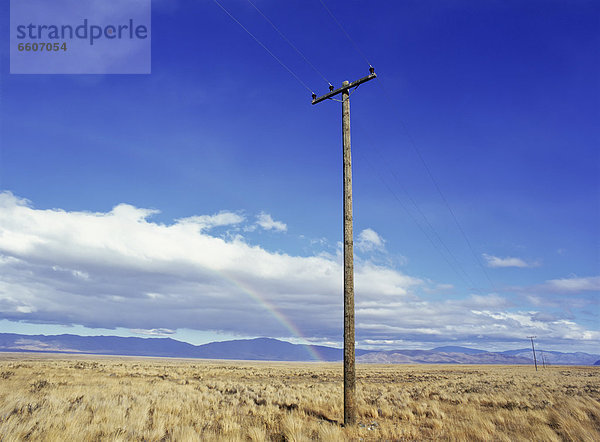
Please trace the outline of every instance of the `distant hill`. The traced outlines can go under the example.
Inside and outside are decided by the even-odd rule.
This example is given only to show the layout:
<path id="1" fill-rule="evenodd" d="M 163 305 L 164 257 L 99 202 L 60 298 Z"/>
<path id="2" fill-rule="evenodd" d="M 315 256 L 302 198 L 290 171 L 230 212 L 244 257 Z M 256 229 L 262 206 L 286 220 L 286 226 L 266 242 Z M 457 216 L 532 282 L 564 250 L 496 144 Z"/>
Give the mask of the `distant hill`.
<path id="1" fill-rule="evenodd" d="M 211 343 L 197 346 L 196 357 L 212 359 L 231 359 L 254 360 L 287 361 L 340 361 L 343 357 L 343 349 L 324 346 L 295 344 L 270 338 L 255 338 L 257 339 L 237 340 Z M 356 354 L 361 355 L 368 351 L 357 349 Z"/>
<path id="2" fill-rule="evenodd" d="M 536 348 L 536 356 L 539 364 L 542 364 L 542 359 L 547 363 L 558 365 L 594 365 L 596 360 L 597 360 L 599 355 L 580 352 L 566 353 L 555 351 L 541 351 Z M 501 352 L 504 354 L 513 356 L 529 358 L 532 362 L 533 357 L 531 348 L 525 348 L 521 349 Z"/>
<path id="3" fill-rule="evenodd" d="M 449 353 L 455 353 L 474 354 L 484 353 L 488 352 L 484 350 L 473 349 L 465 347 L 457 346 L 445 346 L 441 347 L 437 347 L 433 349 L 432 350 L 432 351 Z"/>
<path id="4" fill-rule="evenodd" d="M 21 351 L 119 355 L 188 358 L 256 360 L 289 361 L 337 361 L 342 359 L 343 354 L 341 349 L 323 346 L 313 346 L 294 344 L 274 339 L 264 338 L 215 342 L 197 346 L 168 338 L 150 338 L 99 336 L 80 336 L 67 334 L 54 336 L 36 335 L 0 334 L 0 351 Z M 359 350 L 358 355 L 365 351 Z"/>
<path id="5" fill-rule="evenodd" d="M 371 352 L 362 356 L 357 356 L 357 362 L 370 363 L 409 363 L 420 364 L 424 363 L 437 364 L 531 364 L 533 360 L 526 358 L 476 350 L 470 353 L 464 352 L 445 352 L 435 349 L 430 351 L 422 350 L 398 350 L 379 352 Z"/>
<path id="6" fill-rule="evenodd" d="M 85 354 L 216 359 L 259 360 L 268 361 L 341 361 L 343 357 L 343 349 L 324 346 L 295 344 L 270 338 L 245 339 L 211 343 L 198 346 L 168 338 L 151 338 L 100 336 L 81 336 L 68 334 L 49 336 L 0 333 L 0 352 L 47 352 Z M 501 352 L 492 352 L 455 346 L 447 346 L 426 350 L 403 350 L 379 351 L 356 349 L 356 358 L 358 363 L 467 364 L 532 364 L 531 350 L 524 349 Z M 542 353 L 547 364 L 585 365 L 600 365 L 600 356 L 584 353 L 565 353 L 548 351 Z"/>

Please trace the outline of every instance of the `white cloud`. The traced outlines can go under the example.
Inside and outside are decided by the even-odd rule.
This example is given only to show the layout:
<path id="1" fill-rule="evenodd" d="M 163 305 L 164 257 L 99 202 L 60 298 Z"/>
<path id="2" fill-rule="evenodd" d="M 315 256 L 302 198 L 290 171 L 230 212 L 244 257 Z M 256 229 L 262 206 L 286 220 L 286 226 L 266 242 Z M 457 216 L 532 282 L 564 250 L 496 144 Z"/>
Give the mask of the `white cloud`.
<path id="1" fill-rule="evenodd" d="M 327 334 L 338 327 L 331 318 L 342 312 L 338 297 L 342 290 L 342 267 L 338 257 L 323 255 L 304 257 L 269 252 L 258 246 L 247 244 L 241 236 L 228 239 L 211 236 L 207 227 L 240 222 L 238 216 L 230 213 L 186 218 L 168 225 L 151 222 L 148 218 L 156 212 L 122 204 L 107 213 L 71 212 L 60 210 L 38 210 L 8 192 L 0 195 L 0 274 L 0 314 L 4 319 L 81 324 L 90 327 L 124 327 L 132 329 L 183 328 L 218 330 L 255 335 L 284 336 L 291 333 L 278 317 L 285 316 L 292 323 Z M 413 279 L 390 269 L 369 265 L 356 265 L 356 283 L 363 286 L 362 296 L 371 297 L 384 293 L 403 296 Z"/>
<path id="2" fill-rule="evenodd" d="M 375 230 L 368 228 L 361 231 L 357 237 L 356 246 L 360 251 L 365 252 L 376 250 L 383 250 L 385 246 L 385 241 Z"/>
<path id="3" fill-rule="evenodd" d="M 538 262 L 527 262 L 520 258 L 514 257 L 505 257 L 503 258 L 490 255 L 484 253 L 483 256 L 487 263 L 487 267 L 496 268 L 516 267 L 520 268 L 537 267 L 541 264 Z"/>
<path id="4" fill-rule="evenodd" d="M 594 291 L 600 291 L 600 276 L 588 277 L 575 277 L 556 279 L 546 281 L 542 288 L 556 292 L 571 292 Z"/>
<path id="5" fill-rule="evenodd" d="M 196 226 L 200 230 L 207 230 L 214 227 L 241 224 L 245 219 L 245 217 L 236 213 L 226 211 L 222 211 L 213 215 L 205 215 L 188 217 L 177 220 L 179 224 L 187 224 Z"/>
<path id="6" fill-rule="evenodd" d="M 443 284 L 437 284 L 436 288 L 439 290 L 450 290 L 454 288 L 455 287 L 451 284 L 445 283 L 441 283 Z"/>
<path id="7" fill-rule="evenodd" d="M 266 230 L 287 231 L 287 225 L 282 222 L 273 220 L 273 218 L 268 213 L 261 212 L 257 217 L 257 222 L 256 224 Z"/>
<path id="8" fill-rule="evenodd" d="M 5 192 L 0 197 L 0 319 L 40 323 L 77 324 L 94 328 L 126 328 L 151 335 L 183 328 L 249 336 L 291 337 L 296 327 L 307 338 L 339 343 L 342 326 L 342 255 L 321 253 L 305 257 L 269 252 L 257 245 L 248 244 L 242 236 L 219 238 L 210 234 L 210 226 L 243 224 L 240 215 L 230 212 L 186 218 L 170 224 L 161 224 L 148 219 L 157 212 L 123 204 L 106 213 L 35 209 L 26 201 Z M 476 295 L 460 300 L 428 301 L 418 295 L 435 282 L 407 275 L 387 266 L 359 260 L 355 268 L 355 288 L 357 334 L 359 339 L 381 342 L 402 340 L 424 343 L 446 342 L 450 339 L 467 341 L 504 342 L 520 340 L 529 334 L 548 337 L 558 344 L 570 345 L 578 336 L 597 346 L 597 331 L 589 330 L 560 314 L 550 318 L 541 304 L 532 312 L 508 312 L 518 308 L 499 295 Z M 547 283 L 565 290 L 586 289 L 598 286 L 598 278 L 571 278 L 568 283 L 563 280 L 552 280 Z"/>
<path id="9" fill-rule="evenodd" d="M 133 333 L 142 335 L 153 336 L 167 336 L 175 334 L 177 332 L 174 330 L 162 328 L 157 328 L 159 329 L 131 329 L 130 331 Z"/>
<path id="10" fill-rule="evenodd" d="M 592 314 L 600 312 L 597 307 L 600 301 L 594 292 L 600 292 L 600 276 L 592 276 L 586 277 L 570 276 L 570 277 L 548 280 L 543 283 L 531 286 L 519 287 L 511 287 L 512 291 L 525 293 L 527 301 L 533 305 L 560 308 L 566 311 L 574 309 L 583 309 Z M 568 302 L 565 302 L 565 295 L 569 294 Z"/>

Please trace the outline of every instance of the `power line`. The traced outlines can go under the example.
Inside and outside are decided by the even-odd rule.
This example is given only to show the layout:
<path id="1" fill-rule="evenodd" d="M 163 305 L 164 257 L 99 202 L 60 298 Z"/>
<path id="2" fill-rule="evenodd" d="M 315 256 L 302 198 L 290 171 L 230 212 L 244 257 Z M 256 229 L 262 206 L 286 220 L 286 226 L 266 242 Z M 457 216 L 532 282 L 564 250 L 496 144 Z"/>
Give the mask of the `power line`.
<path id="1" fill-rule="evenodd" d="M 213 0 L 224 12 L 244 30 L 266 51 L 283 67 L 305 88 L 312 94 L 312 90 L 287 66 L 271 51 L 253 34 L 239 21 L 217 0 Z"/>
<path id="2" fill-rule="evenodd" d="M 440 243 L 447 253 L 453 260 L 456 265 L 462 272 L 465 276 L 468 283 L 475 291 L 480 291 L 475 285 L 469 276 L 468 272 L 463 267 L 460 262 L 443 240 L 441 236 L 429 220 L 428 218 L 411 195 L 406 187 L 401 182 L 394 171 L 390 168 L 388 168 L 390 174 L 401 188 L 410 202 L 423 219 L 425 224 L 431 231 L 435 239 Z M 379 156 L 384 163 L 386 162 L 381 152 L 378 148 L 374 146 L 374 150 Z M 412 218 L 417 222 L 416 218 Z"/>
<path id="3" fill-rule="evenodd" d="M 403 190 L 415 206 L 424 219 L 426 223 L 433 233 L 438 242 L 440 243 L 454 262 L 451 261 L 437 244 L 433 237 L 422 224 L 418 220 L 406 206 L 382 176 L 378 173 L 377 169 L 366 155 L 363 155 L 369 165 L 374 172 L 390 193 L 396 200 L 430 242 L 434 248 L 446 262 L 449 266 L 464 283 L 470 286 L 477 292 L 482 293 L 475 285 L 470 278 L 468 274 L 460 264 L 458 260 L 441 238 L 440 236 L 417 205 L 404 187 Z"/>
<path id="4" fill-rule="evenodd" d="M 445 196 L 440 187 L 423 156 L 418 148 L 416 143 L 405 122 L 400 118 L 398 118 L 409 140 L 409 143 L 417 155 L 441 199 L 450 213 L 456 225 L 467 245 L 475 261 L 482 270 L 486 278 L 490 283 L 492 288 L 496 288 L 488 273 L 475 251 L 472 244 Z M 394 106 L 389 97 L 386 89 L 380 81 L 378 83 L 384 95 L 391 105 Z"/>
<path id="5" fill-rule="evenodd" d="M 332 12 L 326 5 L 323 0 L 319 0 L 322 5 L 348 39 L 353 45 L 357 51 L 363 58 L 370 67 L 371 65 L 366 56 L 362 51 L 358 45 L 351 37 L 339 21 Z"/>
<path id="6" fill-rule="evenodd" d="M 475 260 L 482 269 L 493 288 L 493 283 L 475 251 L 465 232 L 430 169 L 403 120 L 399 120 L 409 139 L 411 146 L 418 156 L 434 186 L 451 215 L 469 248 Z M 217 0 L 213 0 L 219 7 L 249 35 L 270 55 L 284 68 L 306 89 L 313 94 L 312 90 L 286 65 L 237 19 Z M 405 188 L 403 189 L 438 241 L 452 258 L 466 277 L 470 280 L 467 273 L 424 214 Z M 251 0 L 247 0 L 274 29 L 327 83 L 331 85 L 329 81 L 279 29 Z M 348 33 L 323 0 L 319 0 L 324 8 L 366 62 L 371 65 L 366 56 Z M 413 220 L 437 249 L 435 242 L 413 215 L 402 203 L 386 182 L 382 180 L 384 184 Z M 440 253 L 457 274 L 464 280 L 462 276 L 444 254 Z M 380 83 L 386 99 L 390 100 L 384 86 Z M 392 171 L 392 175 L 400 185 L 400 181 Z M 473 283 L 468 283 L 474 287 Z"/>
<path id="7" fill-rule="evenodd" d="M 326 82 L 331 86 L 331 83 L 308 59 L 280 30 L 251 0 L 247 0 L 256 10 L 273 28 L 281 37 L 283 39 L 295 50 L 314 71 Z"/>
<path id="8" fill-rule="evenodd" d="M 482 270 L 486 278 L 493 289 L 495 286 L 479 257 L 475 252 L 471 242 L 466 234 L 455 213 L 451 207 L 440 186 L 435 178 L 423 156 L 417 146 L 407 126 L 401 118 L 398 118 L 403 128 L 409 139 L 411 146 L 418 156 L 435 188 L 451 215 L 456 225 L 467 245 L 475 261 Z M 366 56 L 360 48 L 345 29 L 340 22 L 326 5 L 323 0 L 319 0 L 322 5 L 348 39 L 354 46 L 356 50 L 369 65 L 370 64 Z M 378 83 L 388 101 L 394 106 L 380 79 Z"/>

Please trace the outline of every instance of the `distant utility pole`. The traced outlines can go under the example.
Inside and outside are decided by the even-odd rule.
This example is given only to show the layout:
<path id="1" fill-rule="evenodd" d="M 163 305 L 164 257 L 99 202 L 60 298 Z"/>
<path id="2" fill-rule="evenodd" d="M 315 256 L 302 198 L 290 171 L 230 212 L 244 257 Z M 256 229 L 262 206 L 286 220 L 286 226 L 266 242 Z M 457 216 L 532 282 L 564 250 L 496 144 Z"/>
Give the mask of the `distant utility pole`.
<path id="1" fill-rule="evenodd" d="M 355 377 L 355 336 L 353 260 L 353 229 L 352 196 L 351 142 L 350 131 L 350 105 L 349 101 L 350 89 L 358 87 L 359 85 L 375 78 L 374 68 L 370 66 L 369 75 L 351 83 L 344 81 L 341 87 L 336 89 L 330 84 L 330 92 L 318 98 L 313 92 L 312 99 L 313 105 L 340 94 L 342 98 L 343 171 L 343 210 L 344 244 L 344 426 L 353 425 L 356 420 Z"/>
<path id="2" fill-rule="evenodd" d="M 544 370 L 546 368 L 545 359 L 543 352 L 540 350 L 541 357 L 542 359 L 543 366 Z"/>
<path id="3" fill-rule="evenodd" d="M 528 338 L 532 339 L 531 340 L 533 354 L 534 358 L 534 362 L 536 371 L 538 370 L 537 367 L 537 363 L 535 351 L 533 339 L 534 339 L 538 336 L 529 336 Z"/>

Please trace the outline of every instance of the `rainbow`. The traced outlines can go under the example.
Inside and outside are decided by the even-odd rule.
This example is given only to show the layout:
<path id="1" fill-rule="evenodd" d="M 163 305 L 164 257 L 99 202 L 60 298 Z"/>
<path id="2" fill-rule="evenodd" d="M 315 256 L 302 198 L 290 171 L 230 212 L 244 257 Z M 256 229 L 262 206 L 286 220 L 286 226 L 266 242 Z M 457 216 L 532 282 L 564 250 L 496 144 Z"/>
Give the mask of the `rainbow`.
<path id="1" fill-rule="evenodd" d="M 246 294 L 260 305 L 286 329 L 295 337 L 300 339 L 306 346 L 307 350 L 313 359 L 319 361 L 323 362 L 323 360 L 316 350 L 312 346 L 296 325 L 284 315 L 271 303 L 250 287 L 231 276 L 223 272 L 215 272 L 222 278 L 239 290 Z"/>

